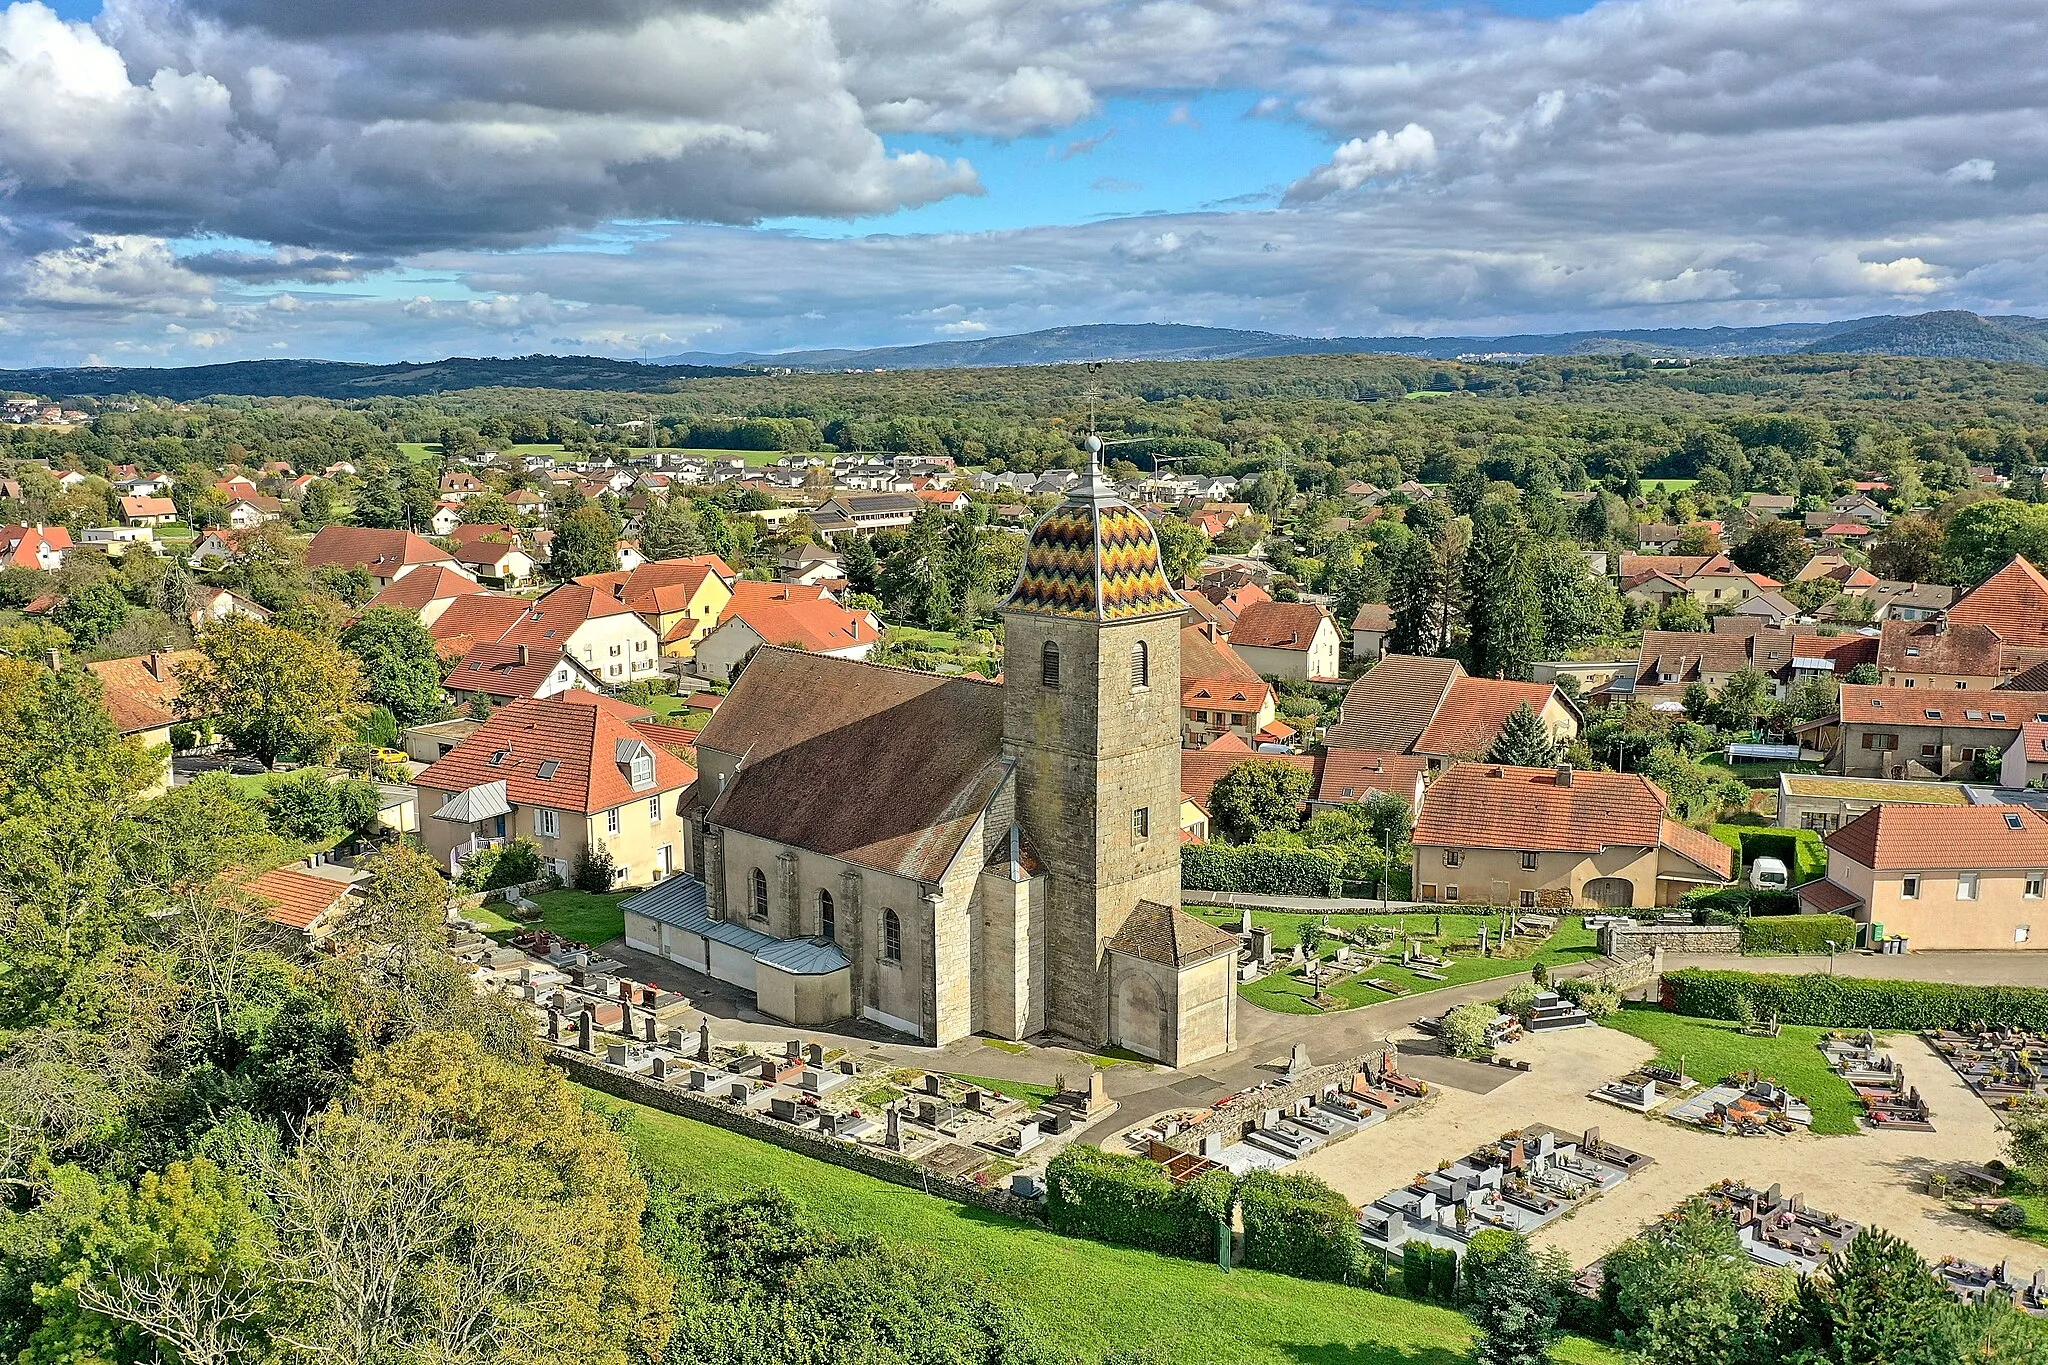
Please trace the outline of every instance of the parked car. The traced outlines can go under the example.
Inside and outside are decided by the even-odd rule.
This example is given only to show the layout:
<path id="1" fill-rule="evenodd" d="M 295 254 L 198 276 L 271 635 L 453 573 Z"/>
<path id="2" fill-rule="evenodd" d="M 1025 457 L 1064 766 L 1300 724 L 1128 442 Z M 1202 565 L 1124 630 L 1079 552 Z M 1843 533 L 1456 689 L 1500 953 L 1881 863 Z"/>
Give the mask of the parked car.
<path id="1" fill-rule="evenodd" d="M 1749 872 L 1749 883 L 1753 889 L 1769 891 L 1783 891 L 1789 889 L 1789 874 L 1785 863 L 1779 859 L 1765 856 L 1756 858 L 1751 865 Z"/>

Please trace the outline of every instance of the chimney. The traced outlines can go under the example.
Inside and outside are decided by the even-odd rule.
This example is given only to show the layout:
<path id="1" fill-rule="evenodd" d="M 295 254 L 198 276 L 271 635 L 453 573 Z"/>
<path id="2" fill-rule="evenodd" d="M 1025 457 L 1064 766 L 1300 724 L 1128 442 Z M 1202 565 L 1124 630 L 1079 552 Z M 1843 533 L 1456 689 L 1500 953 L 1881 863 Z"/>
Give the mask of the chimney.
<path id="1" fill-rule="evenodd" d="M 1214 621 L 1206 620 L 1201 623 L 1201 628 L 1206 638 L 1213 642 L 1217 639 L 1216 625 Z"/>
<path id="2" fill-rule="evenodd" d="M 613 585 L 613 593 L 615 600 L 623 600 L 625 584 L 622 582 Z"/>
<path id="3" fill-rule="evenodd" d="M 523 667 L 528 665 L 530 659 L 529 646 L 525 644 L 516 645 L 517 664 Z"/>
<path id="4" fill-rule="evenodd" d="M 1555 786 L 1569 788 L 1573 783 L 1573 769 L 1569 763 L 1562 763 L 1557 766 L 1555 773 Z"/>
<path id="5" fill-rule="evenodd" d="M 152 678 L 158 681 L 162 681 L 164 677 L 162 653 L 153 650 L 147 657 L 145 667 Z"/>

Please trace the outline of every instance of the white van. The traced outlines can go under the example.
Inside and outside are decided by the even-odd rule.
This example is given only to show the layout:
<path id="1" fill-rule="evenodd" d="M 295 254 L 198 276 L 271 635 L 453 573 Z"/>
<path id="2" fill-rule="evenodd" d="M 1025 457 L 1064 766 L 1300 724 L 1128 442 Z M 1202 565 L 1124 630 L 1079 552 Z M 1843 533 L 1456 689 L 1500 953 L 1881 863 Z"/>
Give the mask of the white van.
<path id="1" fill-rule="evenodd" d="M 1765 856 L 1756 858 L 1752 863 L 1749 872 L 1749 883 L 1753 889 L 1771 891 L 1783 891 L 1789 888 L 1789 874 L 1783 860 Z"/>

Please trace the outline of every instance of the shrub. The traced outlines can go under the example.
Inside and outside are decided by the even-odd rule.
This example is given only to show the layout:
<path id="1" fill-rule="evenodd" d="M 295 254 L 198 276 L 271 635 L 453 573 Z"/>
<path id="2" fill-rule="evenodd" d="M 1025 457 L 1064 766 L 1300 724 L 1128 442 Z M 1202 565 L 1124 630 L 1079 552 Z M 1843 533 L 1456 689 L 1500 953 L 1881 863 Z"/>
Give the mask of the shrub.
<path id="1" fill-rule="evenodd" d="M 2048 989 L 1841 977 L 1825 973 L 1793 975 L 1682 969 L 1664 976 L 1664 1004 L 1678 1014 L 1736 1020 L 1745 1003 L 1755 1016 L 1774 1016 L 1785 1023 L 1835 1028 L 1880 1028 L 1911 1032 L 1960 1027 L 1977 1022 L 2048 1031 Z"/>
<path id="2" fill-rule="evenodd" d="M 169 727 L 169 742 L 174 751 L 184 751 L 193 748 L 197 742 L 197 733 L 193 727 L 187 724 L 180 723 Z"/>
<path id="3" fill-rule="evenodd" d="M 1432 1247 L 1417 1240 L 1409 1240 L 1402 1245 L 1402 1284 L 1407 1293 L 1414 1298 L 1422 1299 L 1428 1296 L 1432 1264 Z"/>
<path id="4" fill-rule="evenodd" d="M 499 845 L 481 849 L 465 862 L 457 886 L 466 892 L 487 891 L 539 881 L 546 875 L 545 866 L 538 847 L 532 840 L 521 838 Z"/>
<path id="5" fill-rule="evenodd" d="M 1458 1292 L 1458 1254 L 1447 1248 L 1438 1248 L 1433 1252 L 1430 1279 L 1431 1295 L 1446 1303 L 1456 1302 Z"/>
<path id="6" fill-rule="evenodd" d="M 609 850 L 599 845 L 586 843 L 572 867 L 570 883 L 574 890 L 590 893 L 605 893 L 611 890 L 616 878 L 616 866 Z"/>
<path id="7" fill-rule="evenodd" d="M 308 769 L 273 782 L 267 789 L 265 801 L 265 821 L 274 832 L 287 838 L 305 841 L 318 841 L 341 829 L 338 793 L 323 771 Z"/>
<path id="8" fill-rule="evenodd" d="M 1794 886 L 1825 876 L 1828 856 L 1817 831 L 1803 829 L 1791 830 L 1765 826 L 1743 826 L 1731 824 L 1715 824 L 1710 831 L 1713 836 L 1737 850 L 1744 868 L 1758 857 L 1773 857 L 1783 862 Z"/>
<path id="9" fill-rule="evenodd" d="M 1561 995 L 1574 1003 L 1590 1017 L 1596 1020 L 1605 1018 L 1620 1008 L 1621 994 L 1618 988 L 1604 983 L 1580 980 L 1563 982 L 1558 991 Z"/>
<path id="10" fill-rule="evenodd" d="M 1537 985 L 1533 981 L 1519 983 L 1509 988 L 1499 1002 L 1499 1010 L 1525 1020 L 1533 1008 L 1540 991 Z"/>
<path id="11" fill-rule="evenodd" d="M 1304 1172 L 1251 1171 L 1237 1185 L 1244 1232 L 1244 1262 L 1247 1266 L 1313 1279 L 1355 1283 L 1361 1276 L 1362 1245 L 1358 1237 L 1357 1215 L 1347 1201 L 1318 1177 Z"/>
<path id="12" fill-rule="evenodd" d="M 1497 1013 L 1490 1005 L 1474 1002 L 1456 1007 L 1443 1020 L 1441 1036 L 1445 1051 L 1450 1055 L 1465 1057 L 1473 1056 L 1484 1050 L 1486 1043 L 1486 1029 Z"/>
<path id="13" fill-rule="evenodd" d="M 1793 916 L 1747 919 L 1741 925 L 1741 948 L 1746 953 L 1815 953 L 1827 951 L 1827 944 L 1830 939 L 1839 947 L 1846 947 L 1856 941 L 1857 921 L 1843 915 L 1797 915 Z"/>
<path id="14" fill-rule="evenodd" d="M 1191 844 L 1182 848 L 1182 885 L 1191 889 L 1325 897 L 1339 894 L 1346 860 L 1342 854 L 1313 849 L 1254 845 Z"/>
<path id="15" fill-rule="evenodd" d="M 337 821 L 341 829 L 352 832 L 368 829 L 377 823 L 379 811 L 379 795 L 376 787 L 370 782 L 348 779 L 333 785 L 335 796 Z"/>
<path id="16" fill-rule="evenodd" d="M 1990 1219 L 1994 1225 L 2004 1230 L 2013 1231 L 2025 1227 L 2028 1222 L 2028 1215 L 2024 1207 L 2015 1202 L 2008 1202 L 1999 1206 L 1990 1214 Z"/>
<path id="17" fill-rule="evenodd" d="M 1072 1144 L 1051 1158 L 1046 1171 L 1049 1222 L 1056 1231 L 1183 1257 L 1206 1259 L 1214 1254 L 1219 1193 L 1226 1213 L 1230 1188 L 1228 1173 L 1220 1173 L 1224 1183 L 1196 1181 L 1178 1190 L 1160 1165 L 1140 1157 L 1109 1153 L 1089 1144 Z"/>

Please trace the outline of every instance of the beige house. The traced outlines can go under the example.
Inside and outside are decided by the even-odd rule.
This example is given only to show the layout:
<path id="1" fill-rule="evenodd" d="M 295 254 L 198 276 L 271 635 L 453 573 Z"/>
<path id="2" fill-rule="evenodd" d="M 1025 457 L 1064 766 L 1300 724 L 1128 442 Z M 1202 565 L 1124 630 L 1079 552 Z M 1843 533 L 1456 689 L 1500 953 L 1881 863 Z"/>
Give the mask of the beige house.
<path id="1" fill-rule="evenodd" d="M 1839 699 L 1839 733 L 1829 763 L 1839 775 L 1912 779 L 1970 779 L 1980 758 L 1997 770 L 2026 723 L 2048 721 L 2048 692 L 2005 690 L 1916 691 L 1894 686 L 1843 684 Z"/>
<path id="2" fill-rule="evenodd" d="M 1344 639 L 1327 611 L 1314 603 L 1262 601 L 1253 602 L 1238 615 L 1229 632 L 1230 647 L 1262 676 L 1297 682 L 1341 678 Z"/>
<path id="3" fill-rule="evenodd" d="M 1871 810 L 1827 836 L 1828 876 L 1799 889 L 1802 912 L 1846 914 L 1888 937 L 1904 937 L 1914 949 L 2010 949 L 2048 946 L 2048 902 L 2044 902 L 2044 884 L 2048 884 L 2048 815 L 2021 805 L 1933 806 L 1887 805 Z"/>
<path id="4" fill-rule="evenodd" d="M 1620 591 L 1633 601 L 1662 605 L 1678 596 L 1689 596 L 1703 608 L 1735 607 L 1761 591 L 1782 586 L 1777 581 L 1743 571 L 1724 553 L 1697 556 L 1675 555 L 1623 554 L 1619 566 Z"/>
<path id="5" fill-rule="evenodd" d="M 1655 784 L 1637 774 L 1458 763 L 1416 794 L 1413 877 L 1417 900 L 1527 909 L 1597 906 L 1607 908 L 1676 904 L 1686 890 L 1729 883 L 1736 868 L 1733 848 L 1665 816 L 1667 798 Z"/>
<path id="6" fill-rule="evenodd" d="M 1200 748 L 1226 734 L 1234 734 L 1251 746 L 1276 716 L 1276 692 L 1223 636 L 1213 622 L 1181 628 L 1181 696 L 1183 744 L 1191 748 Z"/>
<path id="7" fill-rule="evenodd" d="M 653 726 L 648 711 L 587 691 L 573 690 L 550 697 L 512 701 L 416 776 L 424 846 L 453 876 L 476 851 L 517 838 L 533 839 L 559 876 L 569 877 L 585 848 L 602 848 L 611 855 L 617 885 L 645 885 L 682 870 L 686 827 L 681 810 L 683 794 L 695 780 L 695 770 L 670 750 L 668 727 Z"/>

